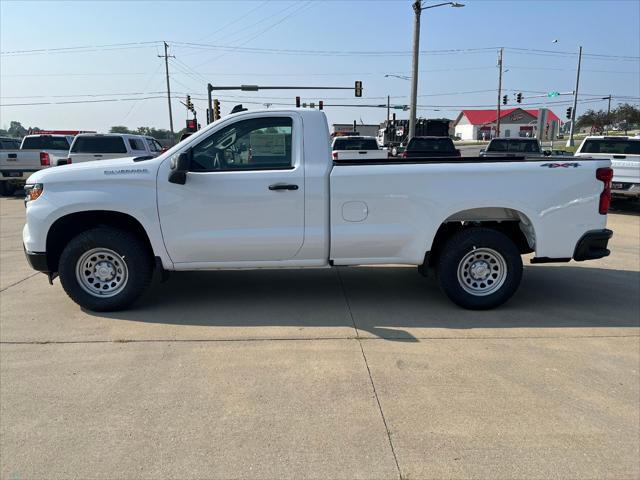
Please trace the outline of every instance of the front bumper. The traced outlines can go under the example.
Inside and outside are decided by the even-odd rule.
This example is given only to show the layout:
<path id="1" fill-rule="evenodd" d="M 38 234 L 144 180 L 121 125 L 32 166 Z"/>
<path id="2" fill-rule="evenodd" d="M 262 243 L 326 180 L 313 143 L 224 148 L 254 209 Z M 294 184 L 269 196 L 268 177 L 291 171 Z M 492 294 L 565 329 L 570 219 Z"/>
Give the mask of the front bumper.
<path id="1" fill-rule="evenodd" d="M 49 272 L 48 262 L 46 253 L 38 252 L 30 252 L 25 249 L 25 255 L 29 264 L 34 270 L 45 273 Z"/>
<path id="2" fill-rule="evenodd" d="M 607 247 L 609 239 L 612 237 L 613 233 L 610 229 L 603 229 L 601 230 L 593 230 L 584 234 L 578 242 L 574 251 L 573 258 L 576 261 L 580 261 L 597 259 L 605 257 L 609 255 L 610 251 Z"/>

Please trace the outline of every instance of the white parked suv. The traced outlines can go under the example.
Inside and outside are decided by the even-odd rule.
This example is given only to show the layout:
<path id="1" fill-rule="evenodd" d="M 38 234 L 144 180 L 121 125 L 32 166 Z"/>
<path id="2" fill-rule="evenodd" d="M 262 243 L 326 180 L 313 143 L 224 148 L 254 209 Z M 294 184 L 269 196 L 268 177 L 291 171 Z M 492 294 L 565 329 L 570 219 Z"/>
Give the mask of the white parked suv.
<path id="1" fill-rule="evenodd" d="M 563 162 L 543 156 L 525 159 L 464 157 L 351 160 L 331 159 L 329 132 L 324 112 L 304 109 L 268 110 L 231 114 L 197 132 L 157 158 L 126 158 L 43 170 L 32 175 L 26 188 L 26 223 L 23 233 L 24 250 L 33 268 L 59 278 L 67 294 L 82 307 L 93 310 L 114 310 L 128 307 L 149 285 L 153 270 L 194 270 L 325 267 L 345 265 L 400 264 L 420 266 L 420 272 L 435 268 L 442 289 L 456 304 L 473 309 L 493 308 L 508 300 L 518 288 L 523 271 L 521 253 L 534 253 L 533 263 L 580 261 L 605 257 L 612 232 L 606 228 L 612 174 L 610 159 L 571 158 Z"/>
<path id="2" fill-rule="evenodd" d="M 128 157 L 154 157 L 160 154 L 162 147 L 156 139 L 139 135 L 123 134 L 109 133 L 111 134 L 93 134 L 80 134 L 76 136 L 70 148 L 68 162 L 72 164 L 98 160 L 104 160 Z"/>

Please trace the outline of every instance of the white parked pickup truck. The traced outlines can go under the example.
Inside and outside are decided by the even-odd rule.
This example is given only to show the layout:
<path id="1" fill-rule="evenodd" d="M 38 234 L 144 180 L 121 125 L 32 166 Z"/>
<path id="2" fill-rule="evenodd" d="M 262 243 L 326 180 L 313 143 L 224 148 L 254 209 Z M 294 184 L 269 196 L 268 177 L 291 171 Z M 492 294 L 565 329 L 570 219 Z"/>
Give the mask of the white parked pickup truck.
<path id="1" fill-rule="evenodd" d="M 347 160 L 367 161 L 377 159 L 384 159 L 388 158 L 388 151 L 380 148 L 375 137 L 371 136 L 339 136 L 334 139 L 331 147 L 332 153 L 332 158 L 334 161 Z"/>
<path id="2" fill-rule="evenodd" d="M 575 153 L 573 157 L 606 159 L 611 160 L 614 173 L 612 181 L 612 194 L 617 197 L 640 198 L 640 138 L 617 136 L 587 136 Z"/>
<path id="3" fill-rule="evenodd" d="M 16 189 L 22 188 L 31 174 L 44 168 L 57 165 L 61 162 L 66 163 L 73 136 L 67 135 L 36 134 L 25 136 L 18 150 L 0 150 L 0 195 L 13 195 Z"/>
<path id="4" fill-rule="evenodd" d="M 26 194 L 26 223 L 22 235 L 27 258 L 34 269 L 47 273 L 51 281 L 59 274 L 63 288 L 80 306 L 93 310 L 125 309 L 148 287 L 153 271 L 318 267 L 369 264 L 403 264 L 419 266 L 421 272 L 436 270 L 443 290 L 455 303 L 470 309 L 486 309 L 502 304 L 517 290 L 523 272 L 521 254 L 535 251 L 533 262 L 560 262 L 601 258 L 608 255 L 607 243 L 613 232 L 605 228 L 612 173 L 609 160 L 575 159 L 565 163 L 542 158 L 512 161 L 507 158 L 442 158 L 332 162 L 330 151 L 330 138 L 324 112 L 308 110 L 269 110 L 235 113 L 215 122 L 155 158 L 136 161 L 131 158 L 82 163 L 38 172 L 31 177 Z"/>

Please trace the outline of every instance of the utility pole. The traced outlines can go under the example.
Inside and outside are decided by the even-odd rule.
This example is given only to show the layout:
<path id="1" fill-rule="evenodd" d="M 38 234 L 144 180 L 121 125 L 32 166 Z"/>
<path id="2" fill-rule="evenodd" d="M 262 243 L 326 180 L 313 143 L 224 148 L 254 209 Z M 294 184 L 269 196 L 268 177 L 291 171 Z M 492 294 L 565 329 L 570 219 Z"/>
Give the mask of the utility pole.
<path id="1" fill-rule="evenodd" d="M 501 109 L 502 85 L 503 63 L 503 48 L 499 48 L 497 65 L 499 69 L 498 86 L 497 108 L 496 129 L 496 137 L 500 137 Z"/>
<path id="2" fill-rule="evenodd" d="M 409 140 L 415 136 L 415 132 L 417 113 L 417 101 L 418 79 L 419 48 L 420 28 L 420 20 L 422 8 L 421 0 L 416 0 L 412 5 L 414 12 L 414 24 L 413 51 L 411 85 L 410 109 L 409 124 L 409 130 L 407 139 Z"/>
<path id="3" fill-rule="evenodd" d="M 580 73 L 582 52 L 582 46 L 579 46 L 579 52 L 577 69 L 575 90 L 574 91 L 574 95 L 573 108 L 571 114 L 571 121 L 569 138 L 566 144 L 566 147 L 575 146 L 574 137 L 576 118 L 577 101 L 578 95 Z"/>
<path id="4" fill-rule="evenodd" d="M 158 55 L 158 57 L 163 57 L 165 60 L 166 84 L 167 84 L 167 95 L 169 114 L 170 128 L 172 140 L 174 136 L 174 131 L 172 113 L 171 99 L 170 86 L 169 74 L 168 65 L 168 57 L 176 58 L 172 55 L 168 55 L 168 45 L 166 41 L 164 43 L 164 55 Z"/>
<path id="5" fill-rule="evenodd" d="M 609 132 L 608 128 L 610 124 L 610 120 L 611 104 L 612 95 L 611 94 L 607 97 L 603 97 L 602 100 L 606 99 L 608 100 L 607 119 L 607 128 L 606 132 L 607 136 Z"/>

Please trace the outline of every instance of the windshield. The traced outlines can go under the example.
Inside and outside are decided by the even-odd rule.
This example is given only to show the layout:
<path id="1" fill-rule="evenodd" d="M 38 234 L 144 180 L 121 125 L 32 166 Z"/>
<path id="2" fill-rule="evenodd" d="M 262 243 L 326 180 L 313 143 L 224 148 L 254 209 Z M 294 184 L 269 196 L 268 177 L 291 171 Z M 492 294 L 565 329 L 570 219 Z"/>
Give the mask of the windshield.
<path id="1" fill-rule="evenodd" d="M 533 139 L 529 140 L 512 140 L 499 139 L 491 141 L 486 151 L 503 152 L 526 153 L 539 153 L 540 149 L 537 140 Z"/>
<path id="2" fill-rule="evenodd" d="M 68 139 L 63 136 L 58 136 L 42 135 L 40 136 L 25 137 L 22 144 L 21 149 L 29 149 L 52 150 L 69 150 L 70 145 Z"/>
<path id="3" fill-rule="evenodd" d="M 116 136 L 77 136 L 71 150 L 71 153 L 127 153 L 127 149 L 122 137 Z"/>
<path id="4" fill-rule="evenodd" d="M 412 138 L 407 147 L 407 150 L 411 151 L 432 152 L 454 152 L 455 148 L 451 139 L 447 138 Z"/>
<path id="5" fill-rule="evenodd" d="M 20 145 L 20 141 L 16 139 L 0 139 L 0 149 L 3 150 L 15 149 L 19 149 Z"/>
<path id="6" fill-rule="evenodd" d="M 377 142 L 374 138 L 356 138 L 352 137 L 350 138 L 336 138 L 333 145 L 332 150 L 378 150 L 379 148 Z"/>
<path id="7" fill-rule="evenodd" d="M 640 155 L 640 140 L 622 139 L 591 139 L 586 140 L 581 150 L 581 153 L 603 153 L 636 155 Z"/>

